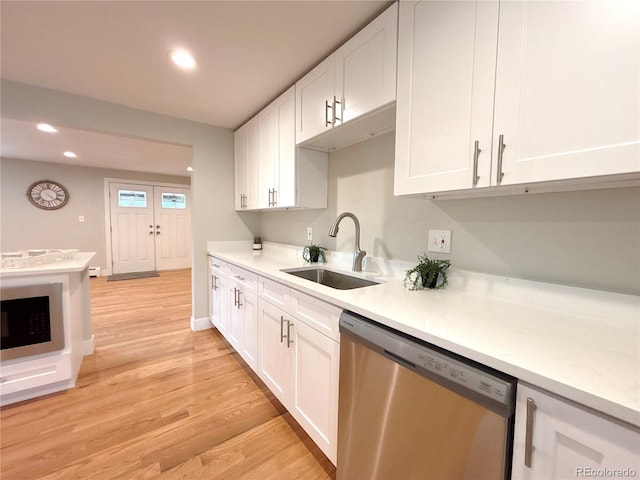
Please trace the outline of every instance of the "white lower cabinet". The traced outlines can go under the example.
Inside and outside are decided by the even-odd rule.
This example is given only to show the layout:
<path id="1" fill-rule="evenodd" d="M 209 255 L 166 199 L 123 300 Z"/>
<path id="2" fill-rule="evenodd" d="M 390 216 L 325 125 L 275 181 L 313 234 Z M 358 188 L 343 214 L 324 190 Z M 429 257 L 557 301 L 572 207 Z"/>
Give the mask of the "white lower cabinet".
<path id="1" fill-rule="evenodd" d="M 577 478 L 636 478 L 640 473 L 640 432 L 636 427 L 624 426 L 618 422 L 573 403 L 527 385 L 519 383 L 517 397 L 512 474 L 512 479 L 531 479 L 565 480 Z"/>
<path id="2" fill-rule="evenodd" d="M 285 342 L 287 325 L 285 321 L 286 313 L 263 299 L 259 297 L 258 304 L 259 350 L 258 375 L 281 403 L 287 404 L 287 396 L 291 389 L 290 360 L 290 351 Z"/>
<path id="3" fill-rule="evenodd" d="M 258 306 L 259 348 L 258 375 L 333 463 L 336 463 L 337 449 L 338 375 L 339 371 L 339 342 L 326 333 L 321 333 L 315 325 L 335 325 L 335 336 L 337 337 L 337 323 L 333 320 L 338 317 L 340 309 L 265 279 L 260 278 Z M 295 316 L 293 311 L 300 311 L 300 302 L 309 304 L 302 309 L 310 314 L 305 320 Z M 282 309 L 290 304 L 291 308 Z M 290 295 L 282 290 L 289 290 Z"/>
<path id="4" fill-rule="evenodd" d="M 209 257 L 209 320 L 223 335 L 327 456 L 335 465 L 337 453 L 338 377 L 339 371 L 339 338 L 338 323 L 341 309 L 332 305 L 246 270 L 224 262 L 215 257 Z"/>
<path id="5" fill-rule="evenodd" d="M 257 316 L 257 274 L 232 266 L 229 269 L 228 296 L 229 312 L 229 325 L 227 339 L 254 371 L 257 367 L 258 333 Z"/>
<path id="6" fill-rule="evenodd" d="M 287 407 L 294 417 L 333 463 L 336 464 L 337 454 L 337 417 L 338 407 L 339 343 L 322 334 L 294 317 L 293 326 L 289 333 L 292 344 L 292 356 L 290 363 L 292 370 L 293 383 Z"/>
<path id="7" fill-rule="evenodd" d="M 209 295 L 209 320 L 211 324 L 224 334 L 228 328 L 229 317 L 227 279 L 228 264 L 210 256 L 209 258 L 209 273 L 208 277 Z"/>

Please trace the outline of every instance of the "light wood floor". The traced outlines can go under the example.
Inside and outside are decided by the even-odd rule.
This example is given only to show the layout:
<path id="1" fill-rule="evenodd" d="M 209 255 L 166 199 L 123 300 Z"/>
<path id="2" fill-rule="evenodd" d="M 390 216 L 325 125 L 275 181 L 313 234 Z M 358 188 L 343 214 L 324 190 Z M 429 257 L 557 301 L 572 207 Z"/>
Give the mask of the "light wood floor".
<path id="1" fill-rule="evenodd" d="M 335 478 L 335 469 L 278 402 L 215 330 L 192 332 L 189 327 L 191 308 L 190 270 L 163 272 L 156 278 L 109 282 L 104 277 L 91 279 L 92 315 L 96 349 L 94 354 L 84 358 L 76 388 L 2 408 L 0 419 L 0 477 L 5 480 L 50 479 L 236 479 L 322 479 Z"/>

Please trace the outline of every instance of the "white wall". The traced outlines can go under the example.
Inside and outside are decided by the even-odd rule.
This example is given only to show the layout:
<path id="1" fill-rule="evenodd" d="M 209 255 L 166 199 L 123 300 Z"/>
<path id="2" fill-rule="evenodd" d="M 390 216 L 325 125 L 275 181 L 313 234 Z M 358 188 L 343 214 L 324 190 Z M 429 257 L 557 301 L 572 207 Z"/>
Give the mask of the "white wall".
<path id="1" fill-rule="evenodd" d="M 259 232 L 265 240 L 302 245 L 306 244 L 306 226 L 313 227 L 314 241 L 330 248 L 348 252 L 353 250 L 353 224 L 349 218 L 342 221 L 337 239 L 326 236 L 330 226 L 339 213 L 349 210 L 357 215 L 361 224 L 361 245 L 370 255 L 414 261 L 418 254 L 426 253 L 427 229 L 448 229 L 452 231 L 452 255 L 428 254 L 435 257 L 450 258 L 454 266 L 469 270 L 587 287 L 640 295 L 640 188 L 628 188 L 457 200 L 434 201 L 423 198 L 393 197 L 394 134 L 390 133 L 329 154 L 329 197 L 327 210 L 268 212 L 261 214 Z"/>
<path id="2" fill-rule="evenodd" d="M 90 267 L 100 267 L 104 270 L 107 266 L 105 225 L 104 178 L 113 178 L 162 183 L 190 185 L 190 177 L 161 175 L 127 171 L 74 166 L 23 160 L 1 158 L 0 163 L 0 250 L 6 251 L 36 248 L 76 248 L 82 251 L 95 251 L 96 255 L 91 262 Z M 69 202 L 61 209 L 50 211 L 39 209 L 31 204 L 26 195 L 27 188 L 34 182 L 45 178 L 62 183 L 70 193 Z M 86 222 L 80 223 L 78 219 L 80 215 L 84 216 Z"/>
<path id="3" fill-rule="evenodd" d="M 206 241 L 211 240 L 251 239 L 254 217 L 248 214 L 241 218 L 235 214 L 233 207 L 233 132 L 227 129 L 148 112 L 53 90 L 43 89 L 2 79 L 1 90 L 2 115 L 9 118 L 37 122 L 45 121 L 62 126 L 91 130 L 119 135 L 126 135 L 192 146 L 193 152 L 192 196 L 193 206 L 192 213 L 193 271 L 192 275 L 193 303 L 192 308 L 194 318 L 205 318 L 207 314 L 207 280 Z"/>

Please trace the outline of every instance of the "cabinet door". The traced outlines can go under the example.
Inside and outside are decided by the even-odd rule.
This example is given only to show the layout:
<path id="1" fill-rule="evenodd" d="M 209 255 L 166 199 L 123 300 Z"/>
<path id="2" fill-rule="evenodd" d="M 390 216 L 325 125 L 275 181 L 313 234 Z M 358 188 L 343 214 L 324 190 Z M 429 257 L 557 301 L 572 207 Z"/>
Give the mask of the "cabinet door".
<path id="1" fill-rule="evenodd" d="M 209 258 L 209 277 L 208 281 L 209 291 L 209 318 L 212 325 L 222 332 L 224 331 L 228 322 L 227 316 L 228 312 L 227 295 L 228 295 L 226 275 L 227 266 L 219 260 L 214 258 Z"/>
<path id="2" fill-rule="evenodd" d="M 235 210 L 240 210 L 246 208 L 246 200 L 248 188 L 247 184 L 248 162 L 248 125 L 247 123 L 234 132 L 234 161 L 235 205 Z"/>
<path id="3" fill-rule="evenodd" d="M 273 206 L 273 201 L 272 192 L 275 187 L 275 180 L 277 175 L 278 137 L 278 110 L 275 104 L 271 104 L 262 111 L 258 116 L 260 135 L 260 194 L 258 204 L 258 208 L 268 208 Z"/>
<path id="4" fill-rule="evenodd" d="M 246 208 L 251 209 L 259 208 L 260 194 L 260 132 L 258 118 L 256 116 L 247 123 L 247 150 L 248 148 L 246 182 L 247 190 L 245 202 Z"/>
<path id="5" fill-rule="evenodd" d="M 500 9 L 500 27 L 496 84 L 494 152 L 498 150 L 497 135 L 503 135 L 505 146 L 501 173 L 496 165 L 493 173 L 494 179 L 503 172 L 502 185 L 633 172 L 640 171 L 640 88 L 640 2 L 591 1 L 587 2 L 502 2 Z"/>
<path id="6" fill-rule="evenodd" d="M 246 362 L 255 371 L 257 371 L 258 333 L 258 314 L 257 295 L 243 291 L 240 297 L 240 307 L 239 311 L 242 318 L 242 324 L 244 328 L 240 351 L 239 352 Z"/>
<path id="7" fill-rule="evenodd" d="M 516 418 L 512 472 L 512 479 L 533 479 L 566 480 L 576 478 L 619 478 L 637 475 L 640 450 L 640 433 L 599 415 L 520 383 L 517 390 Z M 535 404 L 531 429 L 532 448 L 531 467 L 525 466 L 525 445 L 527 434 L 527 402 L 528 398 Z M 636 474 L 630 475 L 608 473 L 606 472 L 635 470 Z"/>
<path id="8" fill-rule="evenodd" d="M 337 456 L 337 423 L 338 401 L 339 344 L 300 321 L 296 320 L 291 330 L 293 342 L 291 346 L 294 352 L 293 365 L 293 375 L 294 381 L 291 404 L 288 408 L 294 417 L 335 465 Z"/>
<path id="9" fill-rule="evenodd" d="M 398 13 L 398 4 L 395 3 L 335 52 L 335 94 L 342 104 L 337 113 L 344 123 L 396 100 L 397 27 Z"/>
<path id="10" fill-rule="evenodd" d="M 334 55 L 326 59 L 307 74 L 295 84 L 296 104 L 296 140 L 298 144 L 323 132 L 333 126 L 327 124 L 327 119 L 331 117 L 331 110 L 327 111 L 325 101 L 331 106 L 334 95 Z"/>
<path id="11" fill-rule="evenodd" d="M 394 190 L 396 195 L 456 190 L 490 185 L 491 147 L 498 9 L 498 1 L 429 1 L 411 2 L 400 2 L 398 50 L 398 81 L 395 178 Z M 474 163 L 476 140 L 481 151 Z"/>
<path id="12" fill-rule="evenodd" d="M 229 281 L 227 290 L 229 301 L 229 324 L 225 336 L 226 338 L 236 351 L 240 351 L 240 348 L 244 330 L 243 318 L 240 310 L 238 307 L 238 299 L 240 291 L 235 281 Z"/>
<path id="13" fill-rule="evenodd" d="M 258 298 L 258 326 L 259 330 L 258 337 L 259 344 L 258 351 L 258 374 L 272 392 L 286 408 L 290 404 L 288 396 L 290 389 L 290 356 L 286 341 L 282 339 L 281 334 L 286 334 L 286 314 L 266 301 Z"/>
<path id="14" fill-rule="evenodd" d="M 292 86 L 287 92 L 277 99 L 275 107 L 277 110 L 277 149 L 278 153 L 277 160 L 277 169 L 275 172 L 275 206 L 280 207 L 296 206 L 296 187 L 297 175 L 295 129 L 295 90 Z"/>

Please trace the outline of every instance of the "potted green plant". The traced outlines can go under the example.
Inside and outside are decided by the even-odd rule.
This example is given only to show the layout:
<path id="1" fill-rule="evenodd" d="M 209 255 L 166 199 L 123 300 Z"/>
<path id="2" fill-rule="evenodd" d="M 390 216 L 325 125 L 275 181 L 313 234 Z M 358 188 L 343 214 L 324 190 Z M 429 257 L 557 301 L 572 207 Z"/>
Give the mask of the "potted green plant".
<path id="1" fill-rule="evenodd" d="M 261 236 L 255 236 L 253 242 L 253 250 L 261 250 L 262 248 L 262 241 Z"/>
<path id="2" fill-rule="evenodd" d="M 311 244 L 304 247 L 303 252 L 303 259 L 307 262 L 315 263 L 320 262 L 324 262 L 324 251 L 326 251 L 325 247 L 311 243 Z"/>
<path id="3" fill-rule="evenodd" d="M 404 283 L 411 290 L 434 289 L 442 288 L 447 285 L 447 275 L 446 271 L 450 266 L 450 260 L 429 259 L 426 255 L 418 255 L 419 264 L 406 272 Z"/>

